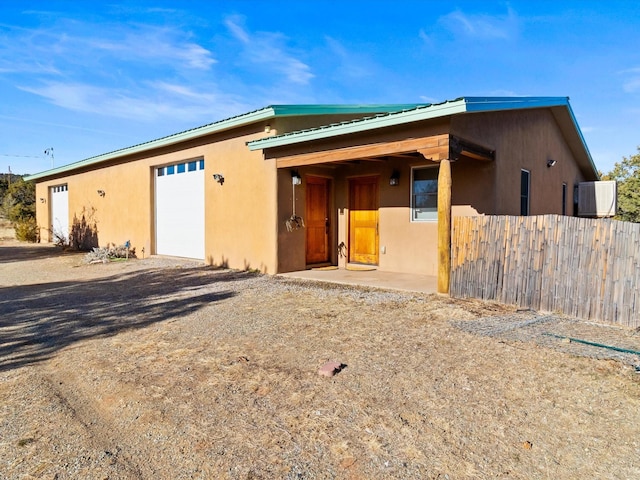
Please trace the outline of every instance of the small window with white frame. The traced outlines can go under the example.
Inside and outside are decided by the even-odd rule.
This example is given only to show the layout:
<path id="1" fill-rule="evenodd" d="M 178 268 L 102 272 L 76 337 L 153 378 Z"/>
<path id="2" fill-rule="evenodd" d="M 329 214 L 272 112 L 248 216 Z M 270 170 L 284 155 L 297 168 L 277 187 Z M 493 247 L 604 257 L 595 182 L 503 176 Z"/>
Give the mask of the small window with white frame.
<path id="1" fill-rule="evenodd" d="M 412 167 L 411 197 L 411 221 L 433 221 L 437 220 L 438 214 L 438 207 L 437 203 L 438 191 L 438 166 L 431 166 L 427 167 Z"/>

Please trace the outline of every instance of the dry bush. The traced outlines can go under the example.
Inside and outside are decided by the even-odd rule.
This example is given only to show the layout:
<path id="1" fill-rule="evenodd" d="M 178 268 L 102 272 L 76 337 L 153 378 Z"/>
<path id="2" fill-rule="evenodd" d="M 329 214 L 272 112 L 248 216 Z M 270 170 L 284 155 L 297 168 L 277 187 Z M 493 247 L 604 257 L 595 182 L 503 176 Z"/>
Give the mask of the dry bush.
<path id="1" fill-rule="evenodd" d="M 39 228 L 35 218 L 30 217 L 25 219 L 18 221 L 14 224 L 15 235 L 17 240 L 30 242 L 35 243 L 40 241 L 39 232 Z"/>

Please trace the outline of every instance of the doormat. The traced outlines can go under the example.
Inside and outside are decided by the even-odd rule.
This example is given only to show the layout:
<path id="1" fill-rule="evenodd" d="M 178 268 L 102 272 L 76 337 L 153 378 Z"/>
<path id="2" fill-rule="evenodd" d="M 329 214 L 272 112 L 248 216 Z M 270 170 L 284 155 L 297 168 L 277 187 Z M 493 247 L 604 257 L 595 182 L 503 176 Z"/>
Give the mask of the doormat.
<path id="1" fill-rule="evenodd" d="M 313 271 L 323 271 L 336 270 L 339 268 L 336 266 L 327 266 L 323 267 L 317 267 L 310 269 Z"/>
<path id="2" fill-rule="evenodd" d="M 349 265 L 345 268 L 350 271 L 374 271 L 378 269 L 376 267 L 368 266 L 363 266 Z"/>

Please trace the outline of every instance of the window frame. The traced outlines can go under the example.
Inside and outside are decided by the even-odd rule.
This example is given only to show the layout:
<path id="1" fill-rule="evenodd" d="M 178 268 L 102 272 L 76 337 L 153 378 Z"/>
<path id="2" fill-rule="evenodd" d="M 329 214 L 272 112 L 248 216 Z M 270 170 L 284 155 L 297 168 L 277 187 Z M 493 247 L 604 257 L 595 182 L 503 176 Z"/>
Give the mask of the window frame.
<path id="1" fill-rule="evenodd" d="M 530 216 L 530 207 L 531 185 L 531 172 L 526 169 L 521 169 L 521 175 L 520 182 L 521 186 L 520 199 L 520 216 Z M 526 173 L 526 194 L 524 191 L 524 179 Z M 523 200 L 527 202 L 523 204 Z"/>
<path id="2" fill-rule="evenodd" d="M 413 223 L 437 222 L 438 218 L 438 207 L 437 203 L 438 187 L 437 185 L 439 173 L 439 163 L 434 165 L 417 165 L 411 167 L 410 196 L 410 221 Z M 436 172 L 435 178 L 436 184 L 435 198 L 436 197 L 435 205 L 436 205 L 435 209 L 428 212 L 427 218 L 416 218 L 416 211 L 414 191 L 415 173 L 416 170 L 429 170 L 430 168 Z"/>

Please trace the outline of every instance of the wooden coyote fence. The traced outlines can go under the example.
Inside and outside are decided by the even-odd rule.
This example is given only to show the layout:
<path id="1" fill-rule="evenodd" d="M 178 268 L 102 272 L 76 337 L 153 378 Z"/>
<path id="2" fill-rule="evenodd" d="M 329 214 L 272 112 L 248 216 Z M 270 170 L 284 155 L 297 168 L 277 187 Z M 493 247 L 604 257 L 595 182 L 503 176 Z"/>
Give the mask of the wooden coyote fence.
<path id="1" fill-rule="evenodd" d="M 452 242 L 452 264 L 450 291 L 453 297 L 471 297 L 501 302 L 544 311 L 558 312 L 586 320 L 612 323 L 634 327 L 640 326 L 640 224 L 604 219 L 590 219 L 553 215 L 519 217 L 499 216 L 455 217 L 453 221 Z"/>

